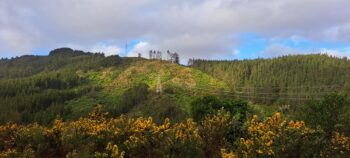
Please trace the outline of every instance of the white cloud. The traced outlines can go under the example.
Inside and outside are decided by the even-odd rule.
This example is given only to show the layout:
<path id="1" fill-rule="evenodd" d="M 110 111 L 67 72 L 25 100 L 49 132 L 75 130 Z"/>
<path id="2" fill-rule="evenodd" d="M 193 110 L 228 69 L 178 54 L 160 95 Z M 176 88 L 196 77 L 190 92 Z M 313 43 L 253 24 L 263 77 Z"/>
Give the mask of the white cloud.
<path id="1" fill-rule="evenodd" d="M 336 27 L 330 30 L 329 32 L 331 32 L 331 37 L 334 37 L 332 38 L 337 39 L 343 41 L 350 41 L 350 21 L 349 23 Z"/>
<path id="2" fill-rule="evenodd" d="M 134 46 L 134 48 L 128 52 L 127 56 L 132 57 L 137 57 L 139 52 L 140 54 L 141 52 L 142 57 L 148 58 L 146 57 L 148 57 L 148 53 L 147 55 L 148 51 L 152 48 L 149 47 L 149 43 L 147 42 L 142 41 L 138 43 Z"/>
<path id="3" fill-rule="evenodd" d="M 80 50 L 88 52 L 99 53 L 103 53 L 106 55 L 104 56 L 116 55 L 120 55 L 122 50 L 116 45 L 112 43 L 97 43 L 87 46 L 74 44 L 70 43 L 65 43 L 67 44 L 61 44 L 56 46 L 57 48 L 62 47 L 67 47 L 72 48 L 76 50 Z"/>
<path id="4" fill-rule="evenodd" d="M 270 45 L 262 52 L 259 54 L 265 57 L 275 57 L 285 55 L 301 54 L 304 52 L 298 51 L 298 50 L 284 45 L 278 44 L 274 44 Z"/>
<path id="5" fill-rule="evenodd" d="M 117 52 L 117 46 L 122 47 L 126 40 L 141 39 L 148 43 L 147 47 L 164 51 L 168 49 L 179 52 L 183 58 L 197 57 L 206 58 L 215 58 L 219 54 L 223 56 L 229 56 L 240 43 L 237 37 L 240 33 L 249 32 L 255 32 L 261 34 L 267 39 L 297 37 L 304 39 L 318 40 L 327 39 L 350 43 L 349 32 L 350 0 L 271 0 L 267 1 L 257 0 L 178 0 L 174 1 L 154 0 L 104 0 L 100 1 L 92 0 L 57 0 L 53 1 L 43 0 L 0 0 L 0 33 L 9 28 L 14 29 L 18 37 L 8 38 L 4 34 L 0 34 L 0 39 L 7 39 L 0 41 L 0 57 L 2 52 L 16 52 L 20 51 L 27 52 L 43 47 L 53 47 L 65 43 L 70 43 L 87 48 L 102 41 L 113 40 L 114 47 L 104 46 L 103 50 Z M 333 28 L 339 28 L 333 33 L 328 32 Z"/>
<path id="6" fill-rule="evenodd" d="M 290 37 L 290 38 L 294 45 L 299 45 L 302 39 L 298 36 L 294 35 Z"/>
<path id="7" fill-rule="evenodd" d="M 264 51 L 260 52 L 260 55 L 266 57 L 276 57 L 286 55 L 306 54 L 327 54 L 331 56 L 342 57 L 349 57 L 350 59 L 350 47 L 348 47 L 337 49 L 333 49 L 321 48 L 310 50 L 301 50 L 284 45 L 278 44 L 272 44 L 268 46 Z"/>
<path id="8" fill-rule="evenodd" d="M 233 52 L 233 55 L 236 56 L 240 54 L 240 51 L 237 49 L 236 48 Z"/>
<path id="9" fill-rule="evenodd" d="M 330 56 L 342 57 L 346 57 L 350 58 L 350 47 L 341 49 L 337 50 L 331 49 L 326 49 L 324 48 L 320 49 L 320 53 L 325 54 L 332 55 Z"/>
<path id="10" fill-rule="evenodd" d="M 26 35 L 21 33 L 14 30 L 8 29 L 2 29 L 4 30 L 0 30 L 0 43 L 3 45 L 2 50 L 3 51 L 11 51 L 16 52 L 25 51 L 32 48 L 31 47 L 32 41 L 27 39 L 31 38 Z"/>
<path id="11" fill-rule="evenodd" d="M 113 45 L 109 45 L 100 44 L 96 45 L 89 50 L 92 52 L 101 52 L 105 54 L 107 56 L 113 55 L 117 55 L 120 54 L 121 51 L 119 47 Z"/>

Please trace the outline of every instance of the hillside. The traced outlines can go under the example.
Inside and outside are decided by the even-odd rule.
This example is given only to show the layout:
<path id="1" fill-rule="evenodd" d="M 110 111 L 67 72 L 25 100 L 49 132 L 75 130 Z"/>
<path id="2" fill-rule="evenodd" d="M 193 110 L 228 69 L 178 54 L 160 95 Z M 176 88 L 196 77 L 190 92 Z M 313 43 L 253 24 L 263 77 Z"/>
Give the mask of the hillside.
<path id="1" fill-rule="evenodd" d="M 21 78 L 35 75 L 42 72 L 47 71 L 45 72 L 60 70 L 71 71 L 80 70 L 84 70 L 99 69 L 102 67 L 106 67 L 120 64 L 122 61 L 119 56 L 104 57 L 104 55 L 100 53 L 95 53 L 85 52 L 69 49 L 71 48 L 59 48 L 61 49 L 56 49 L 50 52 L 49 56 L 39 56 L 27 55 L 19 57 L 8 59 L 0 59 L 0 79 L 6 79 Z"/>
<path id="2" fill-rule="evenodd" d="M 201 60 L 193 60 L 191 67 L 207 73 L 220 79 L 230 86 L 231 92 L 253 101 L 260 103 L 268 104 L 277 102 L 282 103 L 301 103 L 306 100 L 312 98 L 319 99 L 325 94 L 332 92 L 342 91 L 349 94 L 350 88 L 350 59 L 332 57 L 325 55 L 295 55 L 293 56 L 286 56 L 270 59 L 266 59 L 223 61 Z"/>
<path id="3" fill-rule="evenodd" d="M 226 87 L 224 83 L 198 70 L 163 61 L 155 60 L 147 60 L 140 58 L 122 58 L 118 56 L 105 57 L 104 55 L 72 50 L 68 48 L 62 48 L 51 51 L 48 56 L 24 56 L 11 59 L 4 59 L 0 60 L 0 122 L 3 123 L 10 121 L 21 123 L 25 123 L 38 122 L 44 124 L 48 124 L 59 115 L 65 119 L 76 119 L 87 114 L 98 104 L 103 105 L 103 110 L 114 116 L 125 114 L 141 116 L 154 115 L 160 115 L 159 113 L 165 113 L 170 110 L 178 113 L 173 117 L 183 116 L 183 118 L 188 115 L 190 102 L 197 96 L 208 93 L 199 91 L 200 88 L 205 89 L 212 87 L 211 91 L 217 91 Z M 158 76 L 160 80 L 163 93 L 160 95 L 156 93 L 156 86 L 158 82 Z M 162 114 L 159 119 L 171 114 Z"/>
<path id="4" fill-rule="evenodd" d="M 310 55 L 288 56 L 272 59 L 267 59 L 223 61 L 194 60 L 191 68 L 158 60 L 148 60 L 141 58 L 122 58 L 118 56 L 106 57 L 102 54 L 78 51 L 67 48 L 52 50 L 48 56 L 25 56 L 0 60 L 0 123 L 11 121 L 21 123 L 38 122 L 44 124 L 48 124 L 59 115 L 65 119 L 76 119 L 87 114 L 98 104 L 103 105 L 103 110 L 114 116 L 125 114 L 133 116 L 152 116 L 162 120 L 166 117 L 171 117 L 176 120 L 184 119 L 189 115 L 191 101 L 196 98 L 207 94 L 220 95 L 231 97 L 240 97 L 257 103 L 268 104 L 274 103 L 279 104 L 301 104 L 312 98 L 317 99 L 328 93 L 341 91 L 347 94 L 350 90 L 350 61 L 346 59 L 335 58 L 324 55 Z M 158 81 L 161 83 L 162 95 L 156 93 Z"/>
<path id="5" fill-rule="evenodd" d="M 272 59 L 267 59 L 223 61 L 194 60 L 191 68 L 158 60 L 149 60 L 141 58 L 133 58 L 114 56 L 106 57 L 102 54 L 78 51 L 67 48 L 52 50 L 48 56 L 25 56 L 0 60 L 0 123 L 11 121 L 21 123 L 39 122 L 47 125 L 59 115 L 68 120 L 76 119 L 87 114 L 98 104 L 103 105 L 103 111 L 108 112 L 113 116 L 124 114 L 132 116 L 154 116 L 156 122 L 168 117 L 174 120 L 182 120 L 189 116 L 192 101 L 200 96 L 210 94 L 218 96 L 238 97 L 262 104 L 302 104 L 311 98 L 318 99 L 331 92 L 340 92 L 349 93 L 350 89 L 350 61 L 346 59 L 335 58 L 324 55 L 310 55 L 288 56 Z M 156 93 L 158 81 L 161 85 L 162 94 Z"/>
<path id="6" fill-rule="evenodd" d="M 0 60 L 0 157 L 152 157 L 302 157 L 347 157 L 350 153 L 350 99 L 344 94 L 329 94 L 321 100 L 314 100 L 299 106 L 291 106 L 284 109 L 278 108 L 284 106 L 265 104 L 280 102 L 290 103 L 282 94 L 290 96 L 300 94 L 301 86 L 306 93 L 320 96 L 329 91 L 340 91 L 347 92 L 346 86 L 349 82 L 349 60 L 333 58 L 326 56 L 291 56 L 266 60 L 228 61 L 194 61 L 192 68 L 164 61 L 114 56 L 106 57 L 102 54 L 87 53 L 64 48 L 52 51 L 49 56 L 26 56 Z M 247 98 L 260 104 L 253 104 L 237 97 Z M 275 100 L 267 100 L 272 94 Z M 300 89 L 293 89 L 296 85 Z M 263 100 L 256 100 L 262 96 Z"/>

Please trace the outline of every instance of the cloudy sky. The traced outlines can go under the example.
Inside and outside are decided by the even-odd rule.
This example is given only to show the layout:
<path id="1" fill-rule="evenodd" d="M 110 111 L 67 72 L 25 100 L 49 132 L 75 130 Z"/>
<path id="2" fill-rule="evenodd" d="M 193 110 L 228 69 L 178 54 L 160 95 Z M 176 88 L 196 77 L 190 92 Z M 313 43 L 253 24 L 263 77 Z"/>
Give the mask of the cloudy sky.
<path id="1" fill-rule="evenodd" d="M 86 51 L 103 52 L 108 55 L 113 54 L 118 54 L 122 56 L 134 56 L 141 52 L 146 58 L 148 50 L 153 49 L 164 51 L 169 50 L 178 52 L 183 60 L 190 58 L 230 59 L 239 59 L 263 57 L 273 57 L 288 54 L 302 54 L 320 52 L 340 56 L 350 56 L 350 0 L 176 0 L 172 1 L 164 0 L 0 0 L 0 57 L 9 57 L 27 54 L 44 55 L 54 48 L 63 47 L 69 47 Z M 128 49 L 124 50 L 127 42 Z"/>

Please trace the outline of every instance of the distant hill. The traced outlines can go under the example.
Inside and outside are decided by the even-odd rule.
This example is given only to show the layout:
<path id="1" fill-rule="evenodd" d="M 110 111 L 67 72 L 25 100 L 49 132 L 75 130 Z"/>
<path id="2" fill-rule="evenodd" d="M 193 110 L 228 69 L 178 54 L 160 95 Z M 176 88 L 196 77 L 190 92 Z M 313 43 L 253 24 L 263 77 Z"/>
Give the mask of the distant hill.
<path id="1" fill-rule="evenodd" d="M 23 56 L 10 59 L 4 59 L 0 60 L 0 123 L 5 123 L 9 121 L 24 123 L 38 122 L 42 124 L 48 124 L 59 115 L 65 119 L 75 119 L 87 114 L 98 104 L 103 105 L 103 110 L 110 113 L 113 116 L 123 114 L 142 116 L 156 116 L 160 119 L 167 117 L 176 117 L 175 120 L 184 118 L 188 115 L 190 107 L 190 102 L 197 96 L 209 93 L 216 93 L 217 91 L 227 89 L 226 84 L 198 70 L 165 61 L 155 60 L 148 60 L 141 58 L 133 58 L 114 56 L 105 57 L 103 54 L 78 51 L 67 48 L 60 48 L 50 52 L 48 56 Z M 162 88 L 162 94 L 156 94 L 156 88 L 159 80 Z M 201 91 L 201 89 L 210 89 L 210 91 Z"/>
<path id="2" fill-rule="evenodd" d="M 48 56 L 39 56 L 27 55 L 19 57 L 8 59 L 0 59 L 0 79 L 19 78 L 24 77 L 31 76 L 44 71 L 54 71 L 60 69 L 74 70 L 78 70 L 98 69 L 102 67 L 106 67 L 119 64 L 121 63 L 121 58 L 118 56 L 114 56 L 106 57 L 100 53 L 96 53 L 84 52 L 77 50 L 73 50 L 69 48 L 59 48 L 61 49 L 56 49 L 50 52 Z"/>
<path id="3" fill-rule="evenodd" d="M 278 103 L 283 104 L 299 104 L 310 98 L 319 98 L 326 93 L 338 91 L 350 93 L 350 61 L 346 59 L 336 58 L 323 55 L 308 55 L 288 56 L 272 59 L 267 59 L 224 61 L 194 60 L 190 67 L 159 60 L 149 60 L 141 58 L 120 57 L 116 55 L 107 57 L 100 53 L 85 52 L 68 48 L 59 48 L 50 52 L 48 56 L 33 56 L 29 55 L 8 59 L 0 59 L 0 124 L 8 122 L 28 123 L 37 122 L 43 124 L 49 124 L 58 116 L 69 121 L 88 114 L 97 104 L 102 104 L 104 112 L 109 112 L 111 117 L 123 114 L 134 116 L 152 116 L 155 122 L 161 122 L 166 116 L 177 122 L 188 117 L 190 110 L 190 103 L 198 97 L 209 94 L 224 97 L 241 97 L 257 103 L 266 104 Z M 155 92 L 161 87 L 162 94 Z"/>
<path id="4" fill-rule="evenodd" d="M 258 103 L 262 103 L 269 104 L 278 102 L 279 103 L 284 103 L 295 104 L 300 103 L 310 98 L 314 98 L 316 99 L 327 93 L 339 91 L 343 91 L 345 93 L 350 93 L 350 61 L 346 58 L 338 58 L 325 55 L 294 55 L 290 56 L 285 56 L 277 58 L 269 59 L 241 60 L 226 61 L 204 60 L 193 60 L 191 67 L 200 70 L 218 78 L 219 79 L 229 85 L 231 92 Z"/>

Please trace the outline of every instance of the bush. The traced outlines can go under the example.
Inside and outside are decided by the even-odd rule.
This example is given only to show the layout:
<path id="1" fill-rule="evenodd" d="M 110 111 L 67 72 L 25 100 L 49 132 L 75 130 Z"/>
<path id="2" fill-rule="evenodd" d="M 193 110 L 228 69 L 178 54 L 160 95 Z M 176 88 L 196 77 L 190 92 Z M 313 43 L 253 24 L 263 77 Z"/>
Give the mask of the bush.
<path id="1" fill-rule="evenodd" d="M 199 121 L 206 117 L 208 115 L 212 115 L 222 108 L 229 112 L 233 115 L 239 115 L 239 120 L 245 120 L 247 116 L 247 114 L 251 112 L 251 111 L 248 107 L 248 103 L 242 100 L 238 99 L 225 99 L 221 100 L 213 96 L 208 95 L 210 96 L 205 96 L 197 99 L 192 102 L 191 105 L 191 114 L 193 119 L 197 121 Z"/>
<path id="2" fill-rule="evenodd" d="M 324 100 L 318 101 L 312 101 L 307 104 L 298 111 L 300 111 L 299 118 L 303 120 L 310 126 L 314 128 L 320 127 L 330 138 L 334 131 L 349 131 L 350 127 L 346 126 L 348 120 L 350 120 L 350 116 L 348 115 L 349 111 L 348 110 L 350 106 L 350 102 L 348 101 L 346 96 L 341 94 L 332 94 L 325 96 Z"/>
<path id="3" fill-rule="evenodd" d="M 303 121 L 288 121 L 281 117 L 280 113 L 276 113 L 271 117 L 264 121 L 259 121 L 256 115 L 250 120 L 248 130 L 249 135 L 245 138 L 241 138 L 236 153 L 241 157 L 346 157 L 350 151 L 350 144 L 349 137 L 334 131 L 330 139 L 329 140 L 324 132 L 307 127 Z"/>
<path id="4" fill-rule="evenodd" d="M 226 110 L 219 110 L 216 114 L 210 117 L 207 116 L 201 123 L 200 134 L 204 142 L 204 147 L 203 151 L 205 152 L 205 156 L 208 157 L 216 157 L 221 154 L 220 153 L 220 149 L 225 146 L 228 146 L 228 143 L 227 138 L 229 130 L 233 125 L 233 124 L 230 113 L 225 111 Z"/>
<path id="5" fill-rule="evenodd" d="M 129 110 L 146 100 L 148 96 L 148 90 L 149 86 L 146 84 L 142 83 L 137 85 L 136 85 L 126 90 L 121 97 L 121 100 L 117 107 L 115 107 L 112 109 L 107 109 L 107 111 L 110 111 L 113 116 L 117 116 L 121 114 L 129 112 Z"/>

